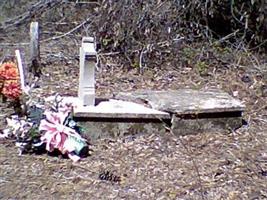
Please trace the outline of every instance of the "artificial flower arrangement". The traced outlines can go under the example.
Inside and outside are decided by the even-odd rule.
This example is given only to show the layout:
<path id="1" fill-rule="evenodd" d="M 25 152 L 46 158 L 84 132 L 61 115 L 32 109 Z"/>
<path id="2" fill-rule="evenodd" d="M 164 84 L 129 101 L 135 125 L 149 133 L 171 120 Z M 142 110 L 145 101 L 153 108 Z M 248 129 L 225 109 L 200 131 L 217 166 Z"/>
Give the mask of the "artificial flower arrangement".
<path id="1" fill-rule="evenodd" d="M 28 108 L 27 116 L 23 117 L 19 117 L 15 115 L 7 119 L 8 128 L 3 131 L 2 137 L 16 137 L 16 145 L 19 149 L 19 154 L 28 153 L 38 153 L 46 151 L 51 152 L 55 150 L 59 151 L 64 155 L 66 155 L 70 158 L 75 162 L 88 155 L 88 146 L 86 141 L 81 135 L 82 129 L 72 118 L 72 106 L 73 106 L 71 102 L 64 101 L 64 98 L 57 95 L 54 99 L 54 105 L 51 101 L 44 105 L 37 104 Z M 59 97 L 61 99 L 59 103 L 58 101 Z"/>
<path id="2" fill-rule="evenodd" d="M 88 146 L 85 139 L 82 138 L 81 134 L 82 130 L 72 118 L 72 111 L 73 103 L 57 95 L 53 98 L 49 100 L 43 105 L 37 102 L 34 102 L 31 94 L 31 90 L 34 86 L 34 83 L 30 88 L 28 85 L 26 91 L 22 91 L 20 85 L 19 72 L 15 62 L 5 62 L 0 67 L 0 93 L 5 99 L 9 99 L 12 101 L 17 102 L 17 106 L 19 106 L 21 111 L 23 106 L 24 113 L 19 112 L 7 119 L 7 128 L 0 133 L 0 139 L 2 138 L 15 137 L 16 141 L 16 146 L 18 147 L 20 155 L 24 153 L 38 153 L 46 151 L 51 152 L 58 150 L 64 155 L 66 155 L 74 161 L 78 161 L 82 157 L 87 156 L 88 152 Z"/>
<path id="3" fill-rule="evenodd" d="M 16 63 L 11 61 L 7 61 L 9 62 L 4 62 L 4 63 L 0 65 L 0 93 L 4 98 L 4 99 L 8 98 L 14 100 L 18 99 L 21 95 L 22 93 L 20 85 L 19 77 L 19 73 L 18 68 Z"/>

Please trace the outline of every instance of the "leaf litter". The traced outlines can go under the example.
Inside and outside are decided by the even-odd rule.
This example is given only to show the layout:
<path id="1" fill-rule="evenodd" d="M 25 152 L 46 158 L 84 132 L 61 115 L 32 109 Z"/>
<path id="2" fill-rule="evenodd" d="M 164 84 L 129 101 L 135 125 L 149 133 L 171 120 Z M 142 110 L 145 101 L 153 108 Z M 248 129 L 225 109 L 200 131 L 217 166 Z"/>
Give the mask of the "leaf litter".
<path id="1" fill-rule="evenodd" d="M 207 133 L 177 137 L 169 133 L 162 135 L 155 133 L 147 135 L 138 135 L 132 138 L 102 139 L 92 144 L 93 154 L 79 163 L 74 164 L 69 160 L 58 157 L 43 155 L 28 155 L 18 156 L 12 140 L 8 141 L 0 141 L 0 197 L 4 199 L 38 199 L 45 198 L 78 199 L 86 198 L 95 199 L 267 199 L 267 193 L 267 156 L 266 97 L 262 96 L 260 92 L 261 82 L 254 79 L 256 75 L 248 70 L 249 74 L 253 77 L 254 84 L 244 82 L 240 77 L 238 69 L 232 68 L 211 75 L 207 77 L 197 74 L 194 69 L 178 74 L 179 69 L 165 68 L 167 69 L 149 68 L 145 69 L 143 73 L 148 75 L 147 77 L 139 73 L 138 69 L 127 69 L 120 67 L 114 67 L 111 71 L 109 66 L 103 66 L 97 73 L 96 91 L 98 96 L 111 97 L 115 92 L 126 91 L 131 91 L 138 88 L 153 89 L 174 89 L 188 87 L 194 88 L 213 87 L 221 88 L 231 94 L 238 90 L 237 98 L 245 102 L 247 107 L 244 117 L 248 124 L 237 130 L 226 130 L 222 132 Z M 65 61 L 57 60 L 45 67 L 39 85 L 35 90 L 37 97 L 53 95 L 58 92 L 62 95 L 76 95 L 78 83 L 78 63 L 75 59 L 70 67 Z M 121 178 L 119 182 L 101 180 L 98 175 L 107 171 Z M 5 105 L 1 103 L 1 126 L 5 125 L 4 118 L 13 111 Z M 42 54 L 44 60 L 48 62 L 49 58 Z M 152 76 L 150 82 L 146 81 L 149 76 Z M 110 62 L 116 62 L 110 58 Z M 60 79 L 61 85 L 57 84 Z"/>

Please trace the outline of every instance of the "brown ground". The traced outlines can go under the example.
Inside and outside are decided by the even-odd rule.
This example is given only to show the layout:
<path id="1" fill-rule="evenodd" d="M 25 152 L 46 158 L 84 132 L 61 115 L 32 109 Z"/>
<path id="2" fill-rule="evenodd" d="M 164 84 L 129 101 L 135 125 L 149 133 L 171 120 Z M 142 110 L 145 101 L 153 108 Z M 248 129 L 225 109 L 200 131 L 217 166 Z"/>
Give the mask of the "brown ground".
<path id="1" fill-rule="evenodd" d="M 17 151 L 12 141 L 0 141 L 0 199 L 212 199 L 267 199 L 267 114 L 266 95 L 261 87 L 266 83 L 266 63 L 255 66 L 249 63 L 245 66 L 238 68 L 231 66 L 225 69 L 210 72 L 209 76 L 200 76 L 196 69 L 186 68 L 179 69 L 171 66 L 151 69 L 145 69 L 143 74 L 139 73 L 137 69 L 126 69 L 116 65 L 113 59 L 106 59 L 105 65 L 100 66 L 97 75 L 96 91 L 99 96 L 111 97 L 113 93 L 121 91 L 129 91 L 142 88 L 151 89 L 174 89 L 187 87 L 194 88 L 213 87 L 222 89 L 232 95 L 234 91 L 238 91 L 238 98 L 243 101 L 247 107 L 243 118 L 250 124 L 236 131 L 215 132 L 211 134 L 202 134 L 186 136 L 178 138 L 169 133 L 164 136 L 159 136 L 156 132 L 129 141 L 124 139 L 102 140 L 92 143 L 93 154 L 76 165 L 69 160 L 45 155 L 28 155 L 18 156 Z M 78 79 L 78 62 L 75 58 L 78 54 L 78 45 L 64 38 L 59 41 L 49 41 L 41 45 L 42 62 L 45 66 L 40 82 L 40 87 L 34 91 L 41 96 L 47 96 L 58 92 L 64 95 L 76 95 Z M 114 183 L 107 181 L 99 181 L 98 174 L 104 170 L 108 170 L 122 177 L 122 183 Z M 5 104 L 0 103 L 2 125 L 5 117 L 9 112 Z M 12 52 L 6 47 L 0 50 L 1 56 Z M 250 80 L 245 82 L 241 80 L 244 74 L 248 75 Z"/>

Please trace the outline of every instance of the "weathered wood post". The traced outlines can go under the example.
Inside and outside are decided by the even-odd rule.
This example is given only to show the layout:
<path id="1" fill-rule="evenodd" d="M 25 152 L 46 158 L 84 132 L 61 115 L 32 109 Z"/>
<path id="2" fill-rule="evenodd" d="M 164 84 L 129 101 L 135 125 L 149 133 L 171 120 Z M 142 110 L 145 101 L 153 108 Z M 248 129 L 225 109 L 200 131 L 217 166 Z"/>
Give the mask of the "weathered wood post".
<path id="1" fill-rule="evenodd" d="M 40 56 L 39 39 L 39 27 L 38 22 L 32 22 L 30 25 L 30 67 L 29 71 L 32 72 L 35 76 L 39 76 L 40 72 Z"/>
<path id="2" fill-rule="evenodd" d="M 95 104 L 95 67 L 97 59 L 96 58 L 96 52 L 95 48 L 94 39 L 93 37 L 84 37 L 82 40 L 82 45 L 80 48 L 80 70 L 79 83 L 78 96 L 84 106 L 94 106 Z"/>

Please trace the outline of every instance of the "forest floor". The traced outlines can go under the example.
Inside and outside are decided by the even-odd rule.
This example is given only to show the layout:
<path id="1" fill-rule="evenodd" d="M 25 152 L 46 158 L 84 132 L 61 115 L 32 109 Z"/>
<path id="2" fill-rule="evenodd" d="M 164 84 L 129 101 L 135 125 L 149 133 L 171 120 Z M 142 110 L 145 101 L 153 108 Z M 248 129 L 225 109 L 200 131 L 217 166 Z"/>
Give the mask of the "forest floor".
<path id="1" fill-rule="evenodd" d="M 163 136 L 154 133 L 137 137 L 130 141 L 123 138 L 115 139 L 103 139 L 92 143 L 93 154 L 75 165 L 71 160 L 45 155 L 31 155 L 27 154 L 19 156 L 13 140 L 0 140 L 0 199 L 189 199 L 230 199 L 267 199 L 267 116 L 266 93 L 262 87 L 266 82 L 266 64 L 254 66 L 250 63 L 241 67 L 230 67 L 214 71 L 205 76 L 201 75 L 195 68 L 178 68 L 174 66 L 159 66 L 151 68 L 145 68 L 141 74 L 137 68 L 127 68 L 119 66 L 113 59 L 107 58 L 105 63 L 100 65 L 96 73 L 96 92 L 98 97 L 111 97 L 114 93 L 122 91 L 132 91 L 138 89 L 155 89 L 160 90 L 184 88 L 219 88 L 241 100 L 246 106 L 244 117 L 248 125 L 236 130 L 226 130 L 221 132 L 207 133 L 177 137 L 168 132 Z M 43 74 L 39 82 L 39 87 L 35 89 L 36 94 L 42 97 L 56 94 L 77 96 L 79 70 L 78 57 L 79 44 L 65 38 L 55 41 L 53 40 L 41 43 L 41 55 L 43 67 Z M 120 183 L 99 180 L 99 173 L 108 170 L 123 178 Z M 0 116 L 1 128 L 4 128 L 5 118 L 11 113 L 6 104 L 0 103 Z M 0 57 L 13 53 L 14 47 L 1 45 Z M 2 37 L 2 44 L 21 40 L 11 35 L 8 39 Z"/>

